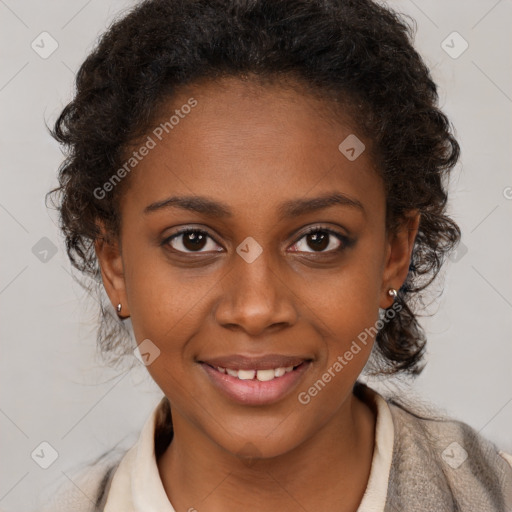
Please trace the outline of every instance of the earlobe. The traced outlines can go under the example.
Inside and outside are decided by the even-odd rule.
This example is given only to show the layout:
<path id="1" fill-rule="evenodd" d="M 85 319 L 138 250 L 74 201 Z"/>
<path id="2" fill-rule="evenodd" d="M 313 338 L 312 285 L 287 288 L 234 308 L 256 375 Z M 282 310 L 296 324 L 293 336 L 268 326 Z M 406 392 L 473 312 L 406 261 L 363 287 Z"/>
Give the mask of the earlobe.
<path id="1" fill-rule="evenodd" d="M 129 307 L 127 302 L 123 262 L 120 248 L 118 242 L 107 241 L 106 237 L 100 236 L 95 242 L 95 251 L 101 272 L 103 284 L 107 294 L 113 306 L 121 317 L 118 305 L 122 304 L 122 318 L 129 316 Z M 105 229 L 101 228 L 103 234 Z"/>
<path id="2" fill-rule="evenodd" d="M 392 304 L 395 298 L 390 298 L 389 289 L 394 289 L 398 290 L 403 284 L 408 274 L 412 253 L 420 222 L 420 214 L 418 210 L 410 210 L 393 234 L 389 235 L 386 264 L 383 276 L 381 295 L 381 308 L 389 308 Z"/>

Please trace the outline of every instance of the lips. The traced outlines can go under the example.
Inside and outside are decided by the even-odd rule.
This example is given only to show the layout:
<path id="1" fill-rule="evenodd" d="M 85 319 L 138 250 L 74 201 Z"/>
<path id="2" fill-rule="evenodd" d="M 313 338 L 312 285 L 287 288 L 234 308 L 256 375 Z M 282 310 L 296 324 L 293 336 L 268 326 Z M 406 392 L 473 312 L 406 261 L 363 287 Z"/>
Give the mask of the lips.
<path id="1" fill-rule="evenodd" d="M 280 400 L 291 393 L 297 386 L 310 366 L 312 359 L 299 356 L 286 356 L 274 354 L 257 357 L 250 357 L 235 355 L 223 357 L 209 358 L 199 362 L 212 384 L 228 398 L 244 405 L 267 405 Z"/>

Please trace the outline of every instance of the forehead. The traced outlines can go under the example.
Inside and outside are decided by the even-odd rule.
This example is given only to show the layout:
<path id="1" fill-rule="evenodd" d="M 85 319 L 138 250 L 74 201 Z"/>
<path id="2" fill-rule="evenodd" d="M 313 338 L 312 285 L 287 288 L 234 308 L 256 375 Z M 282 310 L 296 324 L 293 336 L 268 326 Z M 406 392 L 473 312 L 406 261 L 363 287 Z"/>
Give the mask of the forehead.
<path id="1" fill-rule="evenodd" d="M 235 213 L 250 210 L 254 216 L 263 212 L 263 205 L 269 214 L 275 213 L 278 206 L 287 200 L 338 191 L 370 205 L 383 203 L 383 186 L 370 155 L 371 142 L 363 138 L 348 116 L 339 111 L 339 106 L 281 83 L 260 84 L 233 78 L 226 78 L 213 82 L 205 82 L 183 89 L 159 109 L 158 115 L 142 144 L 150 139 L 152 147 L 140 161 L 131 175 L 128 197 L 142 209 L 155 202 L 177 194 L 216 197 L 224 203 L 230 204 Z"/>

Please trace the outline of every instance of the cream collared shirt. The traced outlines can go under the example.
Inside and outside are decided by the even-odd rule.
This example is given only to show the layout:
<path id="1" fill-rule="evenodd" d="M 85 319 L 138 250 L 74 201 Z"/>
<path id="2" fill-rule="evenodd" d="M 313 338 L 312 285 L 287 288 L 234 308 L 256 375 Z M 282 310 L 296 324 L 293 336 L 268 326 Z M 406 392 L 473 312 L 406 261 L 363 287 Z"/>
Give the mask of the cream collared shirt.
<path id="1" fill-rule="evenodd" d="M 159 473 L 154 450 L 154 436 L 156 408 L 144 426 L 137 442 L 124 456 L 113 478 L 104 511 L 105 512 L 176 512 L 166 494 Z M 361 503 L 356 512 L 384 512 L 392 457 L 394 437 L 394 428 L 391 412 L 387 403 L 383 397 L 374 390 L 367 388 L 368 392 L 367 399 L 372 400 L 377 412 L 377 416 L 374 451 L 368 484 Z"/>

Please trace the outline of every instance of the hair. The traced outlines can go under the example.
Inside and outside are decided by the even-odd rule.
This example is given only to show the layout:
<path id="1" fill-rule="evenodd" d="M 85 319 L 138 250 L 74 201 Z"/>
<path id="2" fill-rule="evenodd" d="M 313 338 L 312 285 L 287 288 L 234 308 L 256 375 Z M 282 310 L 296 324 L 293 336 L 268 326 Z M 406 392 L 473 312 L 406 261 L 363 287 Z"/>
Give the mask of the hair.
<path id="1" fill-rule="evenodd" d="M 58 194 L 57 205 L 70 263 L 102 293 L 101 275 L 93 243 L 102 236 L 98 223 L 106 227 L 107 238 L 117 239 L 120 230 L 119 201 L 129 177 L 99 199 L 96 193 L 126 161 L 127 150 L 141 137 L 150 132 L 165 102 L 170 101 L 180 89 L 205 81 L 231 77 L 264 83 L 292 78 L 304 91 L 323 97 L 335 120 L 339 105 L 344 105 L 355 128 L 371 141 L 371 154 L 384 184 L 386 195 L 386 227 L 391 233 L 412 209 L 422 214 L 406 280 L 398 291 L 399 310 L 378 331 L 373 355 L 380 375 L 403 374 L 415 376 L 422 372 L 426 338 L 414 310 L 424 291 L 437 276 L 447 255 L 460 241 L 460 228 L 446 213 L 449 174 L 459 158 L 459 146 L 452 133 L 451 123 L 439 108 L 437 88 L 424 61 L 413 47 L 414 22 L 408 23 L 404 16 L 370 0 L 145 0 L 110 25 L 77 73 L 75 97 L 61 112 L 50 134 L 66 148 L 66 157 L 59 169 L 59 186 L 48 194 Z M 105 354 L 127 353 L 127 330 L 102 297 L 98 343 Z"/>

